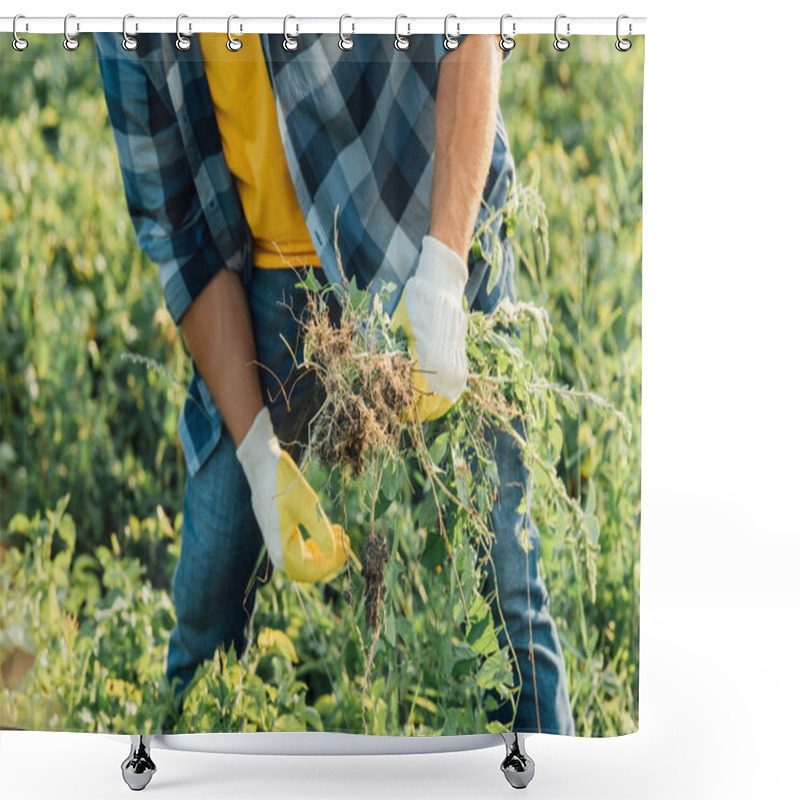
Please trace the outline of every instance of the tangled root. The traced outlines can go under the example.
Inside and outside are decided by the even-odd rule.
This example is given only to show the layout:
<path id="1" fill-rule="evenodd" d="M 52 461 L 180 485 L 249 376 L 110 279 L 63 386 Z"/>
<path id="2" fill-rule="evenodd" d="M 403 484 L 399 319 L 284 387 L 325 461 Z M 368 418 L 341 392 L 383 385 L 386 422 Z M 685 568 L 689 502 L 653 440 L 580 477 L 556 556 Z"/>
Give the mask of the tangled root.
<path id="1" fill-rule="evenodd" d="M 362 566 L 362 575 L 365 581 L 365 612 L 368 629 L 374 633 L 378 630 L 380 623 L 380 614 L 385 593 L 384 578 L 385 566 L 388 560 L 388 554 L 384 537 L 373 530 L 362 546 L 361 554 Z"/>
<path id="2" fill-rule="evenodd" d="M 362 340 L 353 321 L 344 321 L 338 327 L 332 324 L 326 307 L 315 298 L 310 298 L 308 307 L 310 312 L 304 324 L 306 362 L 313 364 L 326 391 L 326 400 L 310 426 L 310 449 L 325 467 L 349 467 L 356 477 L 362 474 L 370 454 L 375 449 L 396 452 L 404 422 L 409 416 L 414 397 L 411 360 L 406 354 L 373 352 L 357 349 Z"/>

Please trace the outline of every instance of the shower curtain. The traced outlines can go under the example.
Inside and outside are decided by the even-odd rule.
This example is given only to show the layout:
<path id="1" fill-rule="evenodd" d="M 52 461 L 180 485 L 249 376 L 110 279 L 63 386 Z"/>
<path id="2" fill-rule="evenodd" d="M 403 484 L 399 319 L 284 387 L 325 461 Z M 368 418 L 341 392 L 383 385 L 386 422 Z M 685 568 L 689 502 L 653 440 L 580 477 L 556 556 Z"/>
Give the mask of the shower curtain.
<path id="1" fill-rule="evenodd" d="M 4 728 L 120 733 L 304 731 L 420 736 L 516 731 L 588 736 L 618 736 L 638 729 L 641 368 L 643 36 L 622 52 L 608 36 L 575 36 L 563 51 L 548 36 L 518 35 L 513 49 L 502 50 L 497 36 L 471 35 L 450 51 L 438 35 L 412 35 L 405 50 L 390 36 L 359 34 L 348 49 L 335 34 L 303 34 L 287 47 L 283 35 L 244 35 L 238 51 L 224 34 L 192 34 L 188 49 L 176 48 L 174 35 L 141 34 L 136 48 L 123 49 L 119 34 L 84 34 L 72 52 L 55 36 L 33 35 L 26 51 L 0 51 L 1 266 L 0 273 L 0 576 L 0 723 Z"/>

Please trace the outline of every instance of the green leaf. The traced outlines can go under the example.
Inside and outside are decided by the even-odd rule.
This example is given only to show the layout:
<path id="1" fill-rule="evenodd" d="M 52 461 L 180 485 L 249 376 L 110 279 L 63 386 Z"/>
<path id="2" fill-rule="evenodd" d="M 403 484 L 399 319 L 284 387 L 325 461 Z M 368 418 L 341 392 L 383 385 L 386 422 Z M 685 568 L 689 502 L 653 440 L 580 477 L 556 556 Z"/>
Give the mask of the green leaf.
<path id="1" fill-rule="evenodd" d="M 425 567 L 432 570 L 439 566 L 444 564 L 448 557 L 446 545 L 444 537 L 433 531 L 428 531 L 426 538 L 425 547 L 420 559 L 420 563 Z"/>
<path id="2" fill-rule="evenodd" d="M 311 706 L 305 706 L 302 712 L 306 728 L 321 732 L 323 731 L 323 723 L 319 711 L 315 708 Z"/>
<path id="3" fill-rule="evenodd" d="M 383 473 L 381 483 L 381 492 L 387 501 L 391 501 L 396 498 L 405 480 L 405 474 L 400 463 L 391 463 L 386 466 Z"/>
<path id="4" fill-rule="evenodd" d="M 587 516 L 590 516 L 594 514 L 596 507 L 596 495 L 595 482 L 591 479 L 589 482 L 586 503 L 584 511 Z"/>
<path id="5" fill-rule="evenodd" d="M 557 424 L 551 424 L 548 431 L 548 441 L 553 452 L 553 455 L 556 456 L 560 454 L 563 444 L 563 433 L 560 426 Z"/>
<path id="6" fill-rule="evenodd" d="M 600 526 L 598 518 L 592 514 L 590 515 L 585 515 L 583 521 L 584 527 L 591 542 L 596 545 L 599 540 L 600 530 Z"/>
<path id="7" fill-rule="evenodd" d="M 449 441 L 449 432 L 444 432 L 438 436 L 430 446 L 429 449 L 429 454 L 431 459 L 434 464 L 439 465 L 447 452 Z"/>
<path id="8" fill-rule="evenodd" d="M 499 650 L 490 655 L 483 663 L 478 672 L 476 682 L 479 687 L 485 689 L 495 688 L 500 685 L 506 682 L 506 678 L 510 675 L 510 671 L 505 661 L 505 657 L 503 651 Z"/>
<path id="9" fill-rule="evenodd" d="M 58 535 L 67 546 L 67 551 L 73 554 L 76 543 L 76 531 L 74 521 L 70 515 L 66 514 L 61 517 L 57 530 Z"/>
<path id="10" fill-rule="evenodd" d="M 457 642 L 453 648 L 453 665 L 451 673 L 454 678 L 470 675 L 474 669 L 478 656 L 465 642 Z"/>
<path id="11" fill-rule="evenodd" d="M 8 523 L 8 530 L 9 534 L 25 534 L 30 524 L 29 518 L 22 513 L 16 512 Z"/>
<path id="12" fill-rule="evenodd" d="M 483 707 L 485 711 L 493 711 L 499 708 L 499 704 L 496 697 L 491 694 L 487 694 L 483 701 Z"/>
<path id="13" fill-rule="evenodd" d="M 323 285 L 316 279 L 315 270 L 309 268 L 304 279 L 295 284 L 295 288 L 305 288 L 308 292 L 316 293 L 323 289 Z"/>
<path id="14" fill-rule="evenodd" d="M 358 288 L 356 280 L 352 279 L 347 282 L 347 291 L 350 304 L 354 307 L 360 307 L 369 293 Z"/>
<path id="15" fill-rule="evenodd" d="M 493 628 L 491 616 L 487 616 L 472 625 L 467 636 L 467 640 L 474 652 L 480 655 L 488 655 L 498 649 L 498 643 Z"/>
<path id="16" fill-rule="evenodd" d="M 266 627 L 260 631 L 257 641 L 259 647 L 264 649 L 265 653 L 277 653 L 290 662 L 297 663 L 298 659 L 296 651 L 292 642 L 286 634 L 282 631 Z"/>

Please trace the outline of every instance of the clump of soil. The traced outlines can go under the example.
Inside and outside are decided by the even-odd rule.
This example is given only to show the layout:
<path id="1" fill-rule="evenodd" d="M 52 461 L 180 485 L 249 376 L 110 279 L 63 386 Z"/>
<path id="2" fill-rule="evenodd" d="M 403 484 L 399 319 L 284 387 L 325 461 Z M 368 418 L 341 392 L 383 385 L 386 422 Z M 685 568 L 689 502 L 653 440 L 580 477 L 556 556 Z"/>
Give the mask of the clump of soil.
<path id="1" fill-rule="evenodd" d="M 378 630 L 380 623 L 380 614 L 385 593 L 384 578 L 385 566 L 388 560 L 388 555 L 385 538 L 373 530 L 364 543 L 361 551 L 362 573 L 365 583 L 365 613 L 368 629 L 374 633 Z"/>
<path id="2" fill-rule="evenodd" d="M 324 466 L 335 468 L 349 467 L 356 477 L 362 474 L 373 449 L 396 452 L 404 421 L 411 416 L 410 408 L 415 399 L 412 375 L 413 362 L 406 354 L 398 352 L 381 352 L 368 346 L 353 320 L 345 318 L 338 326 L 331 323 L 326 305 L 315 297 L 309 297 L 307 317 L 304 321 L 304 354 L 307 365 L 313 364 L 326 391 L 326 400 L 310 425 L 310 448 Z"/>

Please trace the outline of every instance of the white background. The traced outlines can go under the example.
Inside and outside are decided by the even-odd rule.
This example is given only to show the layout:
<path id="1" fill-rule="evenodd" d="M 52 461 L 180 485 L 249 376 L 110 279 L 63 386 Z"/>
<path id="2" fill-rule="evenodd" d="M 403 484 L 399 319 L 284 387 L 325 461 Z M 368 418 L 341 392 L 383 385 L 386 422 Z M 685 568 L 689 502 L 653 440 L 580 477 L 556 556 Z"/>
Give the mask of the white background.
<path id="1" fill-rule="evenodd" d="M 501 7 L 477 0 L 419 1 L 390 5 L 351 0 L 345 6 L 301 0 L 275 5 L 238 0 L 235 8 L 213 0 L 64 1 L 20 1 L 2 13 L 34 16 L 93 15 L 286 15 L 498 15 L 647 16 L 644 141 L 644 393 L 640 731 L 632 736 L 606 740 L 577 740 L 541 735 L 527 739 L 538 770 L 527 796 L 542 798 L 798 798 L 797 750 L 800 745 L 800 678 L 798 670 L 800 519 L 796 505 L 800 452 L 797 304 L 800 276 L 797 248 L 799 202 L 796 45 L 800 31 L 798 4 L 578 2 L 561 5 L 508 1 Z M 159 770 L 146 792 L 152 798 L 262 798 L 507 798 L 511 792 L 499 770 L 503 748 L 445 755 L 329 757 L 229 756 L 153 751 Z M 128 745 L 101 735 L 1 732 L 0 781 L 4 798 L 129 798 L 119 771 Z"/>

